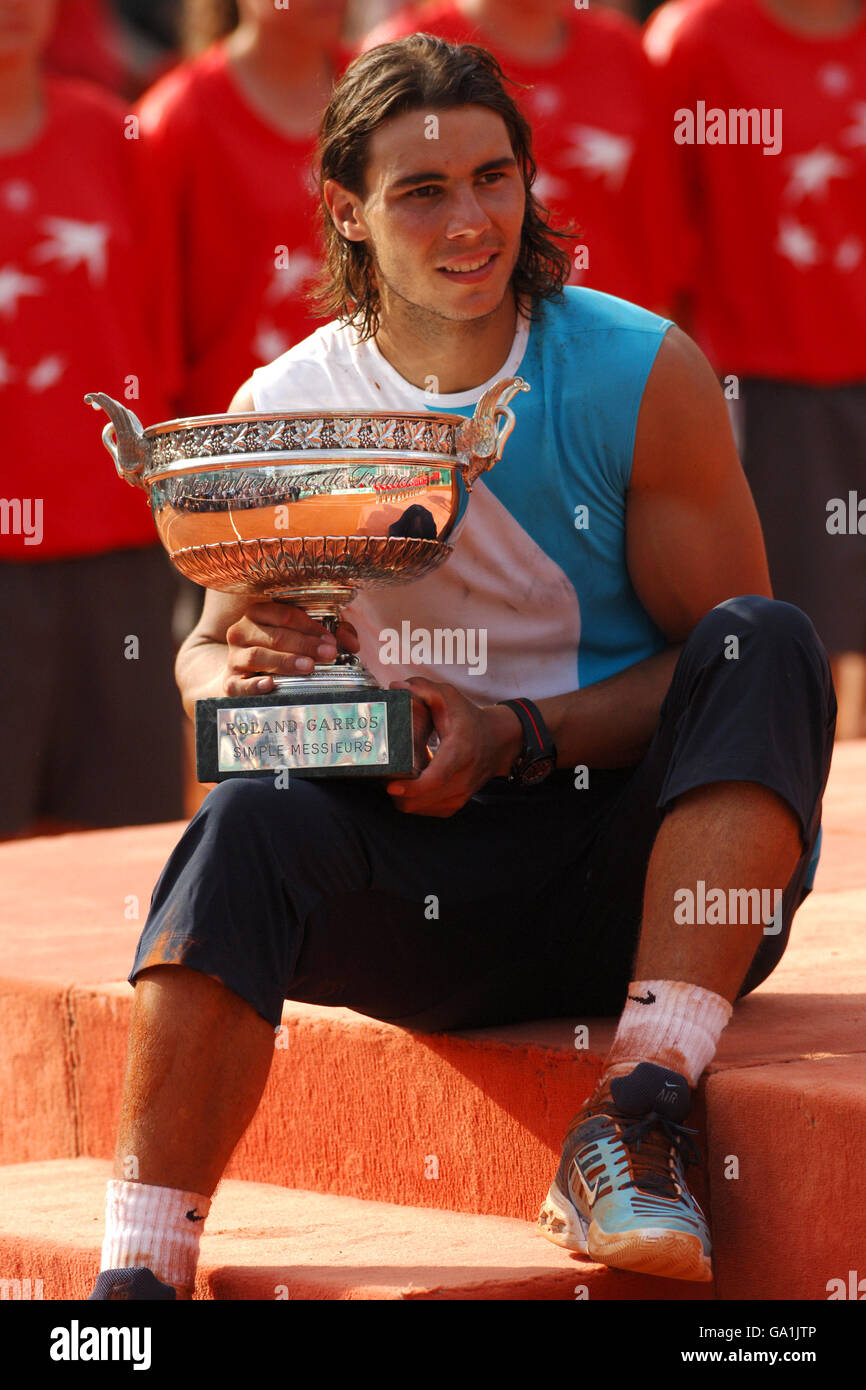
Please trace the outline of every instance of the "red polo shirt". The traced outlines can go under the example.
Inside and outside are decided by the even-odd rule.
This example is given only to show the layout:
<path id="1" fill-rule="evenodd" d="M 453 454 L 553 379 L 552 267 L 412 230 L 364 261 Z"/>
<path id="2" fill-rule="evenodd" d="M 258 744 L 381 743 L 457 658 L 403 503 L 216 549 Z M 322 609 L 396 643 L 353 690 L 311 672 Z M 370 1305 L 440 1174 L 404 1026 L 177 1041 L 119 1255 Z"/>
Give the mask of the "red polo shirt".
<path id="1" fill-rule="evenodd" d="M 0 156 L 0 384 L 4 438 L 0 459 L 0 495 L 9 505 L 0 525 L 0 558 L 34 562 L 156 544 L 156 533 L 144 493 L 120 480 L 99 438 L 108 417 L 96 414 L 82 402 L 86 391 L 103 391 L 125 403 L 145 424 L 166 418 L 169 408 L 160 365 L 167 352 L 157 335 L 159 300 L 148 235 L 148 219 L 138 180 L 139 142 L 125 138 L 127 112 L 113 96 L 87 84 L 51 77 L 45 81 L 46 115 L 41 132 L 27 148 Z M 42 535 L 30 527 L 30 541 L 19 526 L 20 509 L 41 501 Z"/>
<path id="2" fill-rule="evenodd" d="M 315 138 L 289 138 L 251 108 L 235 82 L 223 44 L 218 42 L 198 58 L 184 63 L 162 78 L 140 101 L 141 132 L 167 240 L 164 270 L 181 313 L 178 414 L 225 412 L 234 393 L 256 368 L 278 356 L 320 326 L 301 296 L 320 263 L 317 217 L 318 199 L 312 173 Z M 345 59 L 333 56 L 338 71 Z"/>
<path id="3" fill-rule="evenodd" d="M 656 12 L 646 30 L 645 45 L 665 81 L 667 130 L 689 133 L 682 111 L 694 113 L 694 142 L 675 146 L 679 193 L 688 226 L 679 254 L 681 288 L 692 297 L 695 336 L 720 371 L 824 384 L 866 380 L 866 6 L 856 26 L 832 38 L 801 34 L 777 19 L 762 0 L 675 0 Z M 737 134 L 741 123 L 728 112 L 763 111 L 767 138 L 760 143 L 717 143 L 719 134 Z M 763 153 L 772 146 L 774 129 L 782 139 L 778 153 Z"/>

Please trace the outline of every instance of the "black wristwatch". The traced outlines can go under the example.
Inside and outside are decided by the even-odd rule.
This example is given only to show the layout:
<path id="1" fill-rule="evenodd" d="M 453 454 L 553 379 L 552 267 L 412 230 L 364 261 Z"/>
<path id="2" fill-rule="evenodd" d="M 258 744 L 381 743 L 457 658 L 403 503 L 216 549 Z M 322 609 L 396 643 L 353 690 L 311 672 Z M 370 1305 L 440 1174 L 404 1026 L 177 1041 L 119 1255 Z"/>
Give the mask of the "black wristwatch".
<path id="1" fill-rule="evenodd" d="M 515 761 L 507 779 L 508 783 L 528 787 L 538 785 L 547 778 L 557 765 L 557 750 L 539 710 L 533 702 L 523 697 L 496 702 L 511 708 L 519 718 L 523 729 L 524 739 L 522 752 Z"/>

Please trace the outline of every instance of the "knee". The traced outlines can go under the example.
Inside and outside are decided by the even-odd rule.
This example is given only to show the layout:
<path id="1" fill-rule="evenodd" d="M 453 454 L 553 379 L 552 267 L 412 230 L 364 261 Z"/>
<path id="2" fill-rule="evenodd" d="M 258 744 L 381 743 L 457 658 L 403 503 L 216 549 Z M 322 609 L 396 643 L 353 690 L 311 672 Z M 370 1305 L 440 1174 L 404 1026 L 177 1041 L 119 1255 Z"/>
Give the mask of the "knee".
<path id="1" fill-rule="evenodd" d="M 725 616 L 731 615 L 740 628 L 750 634 L 757 634 L 768 641 L 787 643 L 793 640 L 809 646 L 821 646 L 817 633 L 810 619 L 802 609 L 784 601 L 753 594 L 740 596 L 725 601 L 712 612 L 719 611 Z"/>
<path id="2" fill-rule="evenodd" d="M 796 707 L 817 735 L 824 759 L 836 717 L 836 701 L 828 655 L 810 619 L 802 610 L 786 602 L 759 595 L 743 595 L 724 601 L 706 614 L 690 636 L 683 651 L 684 669 L 724 683 L 726 698 L 735 703 L 755 700 L 767 707 L 777 708 L 779 703 L 797 701 Z M 737 679 L 747 672 L 749 680 Z"/>
<path id="3" fill-rule="evenodd" d="M 279 794 L 270 779 L 238 778 L 221 782 L 208 794 L 190 825 L 190 831 L 199 823 L 221 838 L 249 834 L 259 822 L 271 813 L 271 809 Z"/>
<path id="4" fill-rule="evenodd" d="M 345 825 L 352 812 L 338 784 L 292 776 L 285 785 L 277 784 L 272 777 L 242 777 L 228 780 L 218 785 L 207 797 L 195 818 L 202 817 L 218 843 L 227 844 L 263 838 L 287 846 L 314 845 L 326 841 L 330 844 L 338 830 Z"/>
<path id="5" fill-rule="evenodd" d="M 780 654 L 795 648 L 805 653 L 829 671 L 826 653 L 811 620 L 802 610 L 789 603 L 761 595 L 749 594 L 728 599 L 710 610 L 698 624 L 688 640 L 708 644 L 712 652 L 731 658 L 739 655 L 748 646 L 752 656 L 768 655 L 774 659 Z"/>

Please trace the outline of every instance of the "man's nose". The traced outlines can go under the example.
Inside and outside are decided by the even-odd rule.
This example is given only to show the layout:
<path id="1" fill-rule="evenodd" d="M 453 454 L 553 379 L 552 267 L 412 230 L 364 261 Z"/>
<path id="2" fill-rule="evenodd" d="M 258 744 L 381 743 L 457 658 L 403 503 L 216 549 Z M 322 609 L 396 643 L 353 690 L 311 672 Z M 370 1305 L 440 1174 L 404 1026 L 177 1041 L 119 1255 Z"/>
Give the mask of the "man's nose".
<path id="1" fill-rule="evenodd" d="M 446 228 L 446 235 L 451 237 L 476 234 L 491 226 L 490 219 L 477 194 L 470 183 L 458 185 L 454 191 L 449 204 Z"/>

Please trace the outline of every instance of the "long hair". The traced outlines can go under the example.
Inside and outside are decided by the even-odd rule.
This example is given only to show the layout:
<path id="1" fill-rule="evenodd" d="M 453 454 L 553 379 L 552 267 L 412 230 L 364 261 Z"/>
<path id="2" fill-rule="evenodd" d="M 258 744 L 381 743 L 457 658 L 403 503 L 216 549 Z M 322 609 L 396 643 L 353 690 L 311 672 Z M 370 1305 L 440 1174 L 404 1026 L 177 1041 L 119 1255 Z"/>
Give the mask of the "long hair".
<path id="1" fill-rule="evenodd" d="M 323 267 L 307 297 L 317 315 L 352 322 L 362 340 L 373 336 L 378 330 L 380 301 L 373 273 L 373 261 L 366 243 L 346 240 L 335 228 L 322 195 L 326 179 L 333 179 L 355 195 L 363 196 L 370 138 L 383 121 L 418 109 L 426 113 L 466 105 L 483 105 L 503 118 L 526 191 L 520 250 L 511 281 L 519 305 L 526 301 L 533 318 L 537 300 L 559 297 L 571 271 L 571 256 L 559 241 L 579 239 L 575 229 L 557 230 L 548 224 L 545 210 L 531 191 L 537 171 L 531 148 L 531 126 L 503 85 L 507 79 L 493 54 L 476 45 L 454 45 L 428 34 L 417 33 L 367 51 L 351 63 L 335 88 L 320 125 L 317 150 L 320 230 L 324 245 Z"/>

